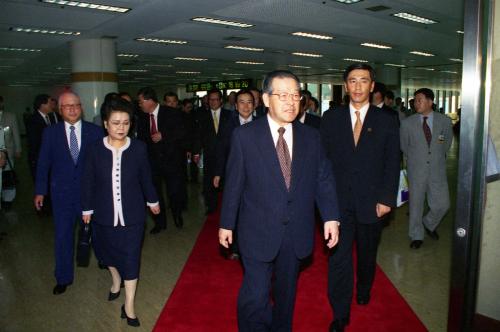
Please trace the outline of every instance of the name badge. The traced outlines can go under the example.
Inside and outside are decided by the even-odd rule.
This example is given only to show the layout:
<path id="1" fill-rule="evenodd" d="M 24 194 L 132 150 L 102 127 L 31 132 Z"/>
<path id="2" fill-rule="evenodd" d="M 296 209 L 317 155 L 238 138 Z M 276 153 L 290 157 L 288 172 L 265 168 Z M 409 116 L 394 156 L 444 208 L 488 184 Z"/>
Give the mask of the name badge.
<path id="1" fill-rule="evenodd" d="M 445 141 L 445 135 L 444 134 L 440 134 L 438 137 L 438 141 L 443 142 Z"/>

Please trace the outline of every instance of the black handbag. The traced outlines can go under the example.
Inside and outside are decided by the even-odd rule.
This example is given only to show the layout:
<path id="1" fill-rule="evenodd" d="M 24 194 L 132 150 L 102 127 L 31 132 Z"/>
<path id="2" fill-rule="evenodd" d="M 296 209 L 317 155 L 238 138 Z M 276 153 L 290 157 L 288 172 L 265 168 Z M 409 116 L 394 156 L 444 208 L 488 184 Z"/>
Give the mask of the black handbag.
<path id="1" fill-rule="evenodd" d="M 18 182 L 16 173 L 13 168 L 8 155 L 7 151 L 4 151 L 10 170 L 3 170 L 2 173 L 2 190 L 9 189 L 15 189 Z"/>
<path id="2" fill-rule="evenodd" d="M 86 224 L 81 224 L 78 237 L 77 249 L 76 256 L 77 266 L 82 267 L 87 267 L 89 266 L 91 246 L 91 228 L 90 223 Z"/>

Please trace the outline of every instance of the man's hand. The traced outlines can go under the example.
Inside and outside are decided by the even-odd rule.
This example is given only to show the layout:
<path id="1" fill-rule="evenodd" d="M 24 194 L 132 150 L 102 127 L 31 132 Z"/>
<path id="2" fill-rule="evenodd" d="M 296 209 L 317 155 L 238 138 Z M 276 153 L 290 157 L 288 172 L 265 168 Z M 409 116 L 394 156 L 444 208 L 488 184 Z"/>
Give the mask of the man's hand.
<path id="1" fill-rule="evenodd" d="M 391 207 L 385 205 L 380 203 L 377 203 L 376 208 L 376 213 L 378 218 L 380 218 L 391 211 Z"/>
<path id="2" fill-rule="evenodd" d="M 149 207 L 151 212 L 155 215 L 158 215 L 160 212 L 160 206 L 161 205 L 157 204 L 153 206 L 151 206 Z"/>
<path id="3" fill-rule="evenodd" d="M 229 248 L 229 245 L 232 244 L 233 231 L 221 228 L 219 228 L 219 243 L 226 248 Z"/>
<path id="4" fill-rule="evenodd" d="M 324 223 L 324 237 L 326 241 L 327 239 L 327 247 L 331 249 L 332 248 L 338 243 L 339 235 L 339 222 L 337 221 L 329 221 Z"/>
<path id="5" fill-rule="evenodd" d="M 194 156 L 193 154 L 193 163 L 194 161 L 197 165 L 198 164 L 200 160 L 200 156 L 199 154 L 195 154 Z"/>
<path id="6" fill-rule="evenodd" d="M 91 214 L 85 214 L 87 215 L 82 215 L 82 217 L 83 223 L 88 224 L 90 223 L 91 218 Z"/>
<path id="7" fill-rule="evenodd" d="M 213 185 L 215 188 L 219 188 L 220 181 L 221 177 L 219 176 L 215 176 L 213 179 Z"/>
<path id="8" fill-rule="evenodd" d="M 157 132 L 157 133 L 151 135 L 151 138 L 154 143 L 159 143 L 157 142 L 161 141 L 162 137 L 161 132 Z"/>
<path id="9" fill-rule="evenodd" d="M 34 201 L 34 205 L 36 209 L 36 210 L 40 211 L 42 208 L 43 207 L 44 195 L 35 195 Z"/>

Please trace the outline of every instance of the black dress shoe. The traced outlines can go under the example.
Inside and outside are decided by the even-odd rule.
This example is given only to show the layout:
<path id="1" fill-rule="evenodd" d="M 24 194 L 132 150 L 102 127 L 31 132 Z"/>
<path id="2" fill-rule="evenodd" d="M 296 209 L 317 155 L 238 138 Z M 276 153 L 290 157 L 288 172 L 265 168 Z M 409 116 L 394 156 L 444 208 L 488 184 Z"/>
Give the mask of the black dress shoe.
<path id="1" fill-rule="evenodd" d="M 431 231 L 425 227 L 424 227 L 426 232 L 429 237 L 435 240 L 439 240 L 439 236 L 436 230 L 432 231 Z"/>
<path id="2" fill-rule="evenodd" d="M 368 305 L 370 301 L 370 295 L 357 295 L 357 304 L 360 305 Z"/>
<path id="3" fill-rule="evenodd" d="M 415 249 L 419 249 L 423 243 L 423 241 L 421 240 L 412 240 L 410 244 L 410 248 Z"/>
<path id="4" fill-rule="evenodd" d="M 128 317 L 125 311 L 124 306 L 125 305 L 122 305 L 121 310 L 121 317 L 122 319 L 125 318 L 127 319 L 127 324 L 130 326 L 136 327 L 140 326 L 140 323 L 138 318 L 132 318 Z"/>
<path id="5" fill-rule="evenodd" d="M 346 326 L 348 325 L 349 321 L 348 319 L 334 319 L 336 320 L 332 321 L 329 327 L 329 332 L 343 332 Z"/>
<path id="6" fill-rule="evenodd" d="M 120 291 L 119 291 L 115 293 L 114 293 L 110 291 L 108 297 L 108 301 L 113 301 L 120 297 Z"/>
<path id="7" fill-rule="evenodd" d="M 156 234 L 160 232 L 162 231 L 160 230 L 166 229 L 166 226 L 162 226 L 156 225 L 151 229 L 150 234 Z"/>
<path id="8" fill-rule="evenodd" d="M 182 229 L 183 227 L 183 218 L 181 215 L 176 218 L 174 218 L 174 221 L 175 225 L 178 229 Z"/>
<path id="9" fill-rule="evenodd" d="M 67 285 L 65 284 L 58 284 L 54 287 L 53 292 L 54 293 L 52 294 L 57 295 L 64 293 L 66 291 Z"/>

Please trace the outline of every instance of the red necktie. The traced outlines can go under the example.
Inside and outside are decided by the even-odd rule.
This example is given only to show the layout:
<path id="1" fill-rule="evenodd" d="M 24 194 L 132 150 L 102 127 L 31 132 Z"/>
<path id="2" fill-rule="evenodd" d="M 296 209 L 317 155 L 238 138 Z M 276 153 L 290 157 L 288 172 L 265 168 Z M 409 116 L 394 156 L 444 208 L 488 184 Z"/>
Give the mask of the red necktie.
<path id="1" fill-rule="evenodd" d="M 281 127 L 278 129 L 279 135 L 276 147 L 278 157 L 282 173 L 284 177 L 285 183 L 288 190 L 290 188 L 291 176 L 291 160 L 288 147 L 283 135 L 285 131 L 285 127 Z"/>
<path id="2" fill-rule="evenodd" d="M 151 130 L 150 128 L 151 134 L 151 135 L 156 134 L 158 132 L 156 124 L 155 117 L 153 113 L 150 113 L 151 125 Z"/>
<path id="3" fill-rule="evenodd" d="M 424 116 L 423 119 L 423 125 L 422 125 L 425 137 L 428 144 L 430 146 L 432 138 L 432 134 L 429 126 L 427 122 L 428 117 L 426 116 Z"/>

